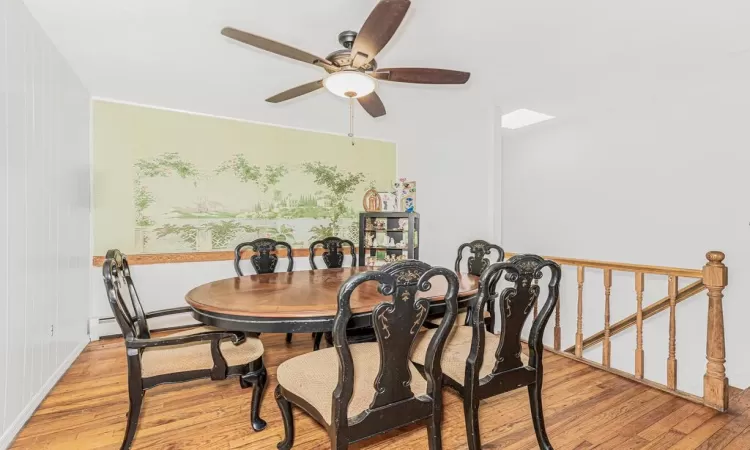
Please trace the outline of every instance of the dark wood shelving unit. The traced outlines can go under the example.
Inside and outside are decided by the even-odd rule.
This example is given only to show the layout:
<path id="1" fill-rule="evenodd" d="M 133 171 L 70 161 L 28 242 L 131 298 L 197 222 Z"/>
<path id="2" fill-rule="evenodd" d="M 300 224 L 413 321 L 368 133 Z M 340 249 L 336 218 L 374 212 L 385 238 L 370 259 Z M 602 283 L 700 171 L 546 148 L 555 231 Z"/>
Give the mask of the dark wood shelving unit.
<path id="1" fill-rule="evenodd" d="M 388 255 L 401 255 L 405 253 L 408 259 L 419 259 L 419 253 L 418 236 L 420 224 L 420 217 L 418 213 L 395 212 L 362 212 L 359 217 L 359 265 L 363 266 L 367 265 L 367 257 L 371 256 L 375 257 L 378 251 L 386 251 Z M 372 246 L 367 245 L 366 237 L 374 235 L 379 236 L 385 234 L 392 238 L 398 243 L 397 237 L 401 237 L 406 241 L 406 245 L 403 247 L 376 245 Z M 368 227 L 368 223 L 378 219 L 385 219 L 385 227 L 380 229 Z M 407 219 L 408 226 L 406 230 L 399 227 L 399 219 Z M 382 261 L 378 261 L 378 265 L 382 264 Z"/>

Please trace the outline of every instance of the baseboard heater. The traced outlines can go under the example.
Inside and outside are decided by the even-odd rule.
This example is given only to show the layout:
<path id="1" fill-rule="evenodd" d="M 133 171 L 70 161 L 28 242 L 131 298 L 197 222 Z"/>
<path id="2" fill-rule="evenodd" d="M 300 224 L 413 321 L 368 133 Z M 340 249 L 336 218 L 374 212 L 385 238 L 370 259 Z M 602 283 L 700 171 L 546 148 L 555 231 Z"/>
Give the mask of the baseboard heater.
<path id="1" fill-rule="evenodd" d="M 105 338 L 119 337 L 123 336 L 121 330 L 114 317 L 108 317 L 90 318 L 88 328 L 90 340 L 93 341 Z M 162 331 L 200 325 L 202 325 L 192 318 L 189 313 L 185 313 L 153 318 L 149 320 L 149 327 L 150 331 Z"/>

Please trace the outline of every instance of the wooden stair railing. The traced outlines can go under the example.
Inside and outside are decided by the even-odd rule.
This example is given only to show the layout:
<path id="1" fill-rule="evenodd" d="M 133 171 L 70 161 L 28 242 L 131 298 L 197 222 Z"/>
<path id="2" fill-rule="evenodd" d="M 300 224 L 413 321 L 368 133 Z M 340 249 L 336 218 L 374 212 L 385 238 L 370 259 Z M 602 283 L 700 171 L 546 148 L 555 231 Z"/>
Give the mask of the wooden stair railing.
<path id="1" fill-rule="evenodd" d="M 687 399 L 698 402 L 721 411 L 726 411 L 728 407 L 728 383 L 725 367 L 725 342 L 723 318 L 723 291 L 727 285 L 727 268 L 723 263 L 725 256 L 722 252 L 712 251 L 706 254 L 707 262 L 702 269 L 690 269 L 642 265 L 545 256 L 561 265 L 576 267 L 578 292 L 575 342 L 574 346 L 561 351 L 560 300 L 555 311 L 554 344 L 552 351 Z M 708 290 L 708 309 L 707 320 L 706 369 L 703 379 L 703 397 L 677 390 L 676 327 L 676 305 L 704 290 Z M 668 309 L 669 311 L 669 328 L 668 357 L 666 363 L 667 385 L 644 379 L 643 321 Z M 584 339 L 583 317 L 584 307 L 583 291 L 586 269 L 599 269 L 603 270 L 604 290 L 604 329 Z M 635 280 L 635 293 L 636 313 L 614 324 L 610 324 L 610 295 L 613 272 L 633 272 Z M 635 359 L 635 373 L 631 374 L 611 367 L 611 337 L 632 326 L 636 326 Z M 643 308 L 644 277 L 646 275 L 667 275 L 669 295 Z M 588 360 L 583 356 L 583 351 L 602 342 L 602 363 Z M 679 277 L 694 278 L 699 280 L 678 290 Z M 509 257 L 515 253 L 505 253 Z"/>
<path id="2" fill-rule="evenodd" d="M 607 327 L 608 313 L 606 305 L 609 303 L 609 294 L 605 293 L 605 330 L 598 332 L 583 340 L 583 351 L 604 341 L 608 347 L 610 340 L 606 337 Z M 706 289 L 701 279 L 677 291 L 675 298 L 675 304 L 678 304 L 687 299 L 701 292 Z M 667 296 L 657 301 L 643 309 L 643 320 L 647 319 L 669 308 L 671 317 L 671 297 Z M 614 324 L 609 327 L 609 338 L 636 324 L 636 313 Z M 575 345 L 565 349 L 566 352 L 573 353 L 575 349 Z M 670 277 L 670 287 L 673 279 L 676 286 L 676 277 Z M 670 319 L 670 329 L 672 328 Z M 603 357 L 603 361 L 607 359 Z M 672 338 L 671 331 L 670 338 Z"/>

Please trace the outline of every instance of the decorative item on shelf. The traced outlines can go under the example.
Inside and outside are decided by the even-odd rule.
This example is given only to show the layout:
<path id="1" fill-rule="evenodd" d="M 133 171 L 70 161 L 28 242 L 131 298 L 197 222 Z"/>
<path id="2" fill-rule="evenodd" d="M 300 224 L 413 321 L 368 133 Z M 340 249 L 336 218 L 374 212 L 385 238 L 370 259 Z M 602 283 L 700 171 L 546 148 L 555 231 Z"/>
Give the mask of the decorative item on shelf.
<path id="1" fill-rule="evenodd" d="M 398 206 L 395 195 L 389 192 L 380 192 L 379 194 L 382 206 L 381 211 L 386 212 L 398 212 Z"/>
<path id="2" fill-rule="evenodd" d="M 401 207 L 402 203 L 402 199 L 404 195 L 404 188 L 403 184 L 406 180 L 406 178 L 402 178 L 392 183 L 392 192 L 396 199 L 396 205 L 397 211 L 404 211 Z"/>
<path id="3" fill-rule="evenodd" d="M 409 219 L 407 218 L 402 218 L 398 219 L 398 227 L 400 230 L 405 232 L 409 230 Z"/>
<path id="4" fill-rule="evenodd" d="M 372 188 L 365 192 L 363 199 L 363 206 L 366 212 L 374 212 L 381 211 L 382 205 L 381 199 L 376 189 Z"/>
<path id="5" fill-rule="evenodd" d="M 366 266 L 375 266 L 377 262 L 377 261 L 376 257 L 372 256 L 368 256 L 366 259 Z"/>
<path id="6" fill-rule="evenodd" d="M 365 242 L 367 247 L 373 247 L 375 244 L 376 235 L 368 235 L 366 236 L 365 237 Z"/>
<path id="7" fill-rule="evenodd" d="M 386 255 L 384 262 L 387 263 L 400 261 L 408 259 L 408 257 L 404 255 Z"/>
<path id="8" fill-rule="evenodd" d="M 407 242 L 404 240 L 401 241 L 395 244 L 396 247 L 399 248 L 406 248 L 407 246 Z"/>
<path id="9" fill-rule="evenodd" d="M 387 219 L 383 218 L 376 218 L 375 221 L 375 227 L 374 225 L 375 230 L 380 231 L 385 231 L 387 228 Z"/>
<path id="10" fill-rule="evenodd" d="M 416 211 L 416 181 L 404 181 L 403 184 L 403 199 L 402 197 L 403 206 L 402 210 L 411 213 Z"/>
<path id="11" fill-rule="evenodd" d="M 387 255 L 387 251 L 385 250 L 377 250 L 376 253 L 376 260 L 381 261 L 385 260 L 385 259 Z"/>
<path id="12" fill-rule="evenodd" d="M 365 231 L 374 231 L 375 229 L 375 219 L 373 218 L 369 218 L 366 220 L 365 227 Z"/>

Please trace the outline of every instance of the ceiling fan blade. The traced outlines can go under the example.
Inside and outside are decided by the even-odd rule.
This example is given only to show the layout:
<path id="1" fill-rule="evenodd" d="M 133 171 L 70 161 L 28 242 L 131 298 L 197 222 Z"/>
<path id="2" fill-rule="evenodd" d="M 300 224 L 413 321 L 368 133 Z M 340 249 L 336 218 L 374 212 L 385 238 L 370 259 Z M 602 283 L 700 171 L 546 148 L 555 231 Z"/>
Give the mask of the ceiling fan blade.
<path id="1" fill-rule="evenodd" d="M 402 21 L 410 5 L 410 0 L 380 0 L 366 20 L 356 38 L 351 51 L 352 59 L 352 67 L 358 68 L 372 60 L 385 46 L 395 33 Z"/>
<path id="2" fill-rule="evenodd" d="M 427 84 L 465 84 L 470 77 L 470 73 L 466 72 L 442 69 L 424 68 L 387 68 L 385 69 L 379 69 L 375 72 L 369 74 L 377 79 L 397 82 Z"/>
<path id="3" fill-rule="evenodd" d="M 365 96 L 361 97 L 357 99 L 360 104 L 365 110 L 368 113 L 373 117 L 377 118 L 382 116 L 386 114 L 386 110 L 384 105 L 382 101 L 376 92 L 373 92 Z"/>
<path id="4" fill-rule="evenodd" d="M 281 43 L 256 35 L 229 27 L 224 27 L 221 32 L 223 35 L 238 41 L 269 52 L 307 63 L 317 65 L 335 67 L 332 63 L 324 58 L 314 55 L 288 45 Z"/>
<path id="5" fill-rule="evenodd" d="M 323 83 L 321 79 L 313 82 L 307 83 L 290 89 L 275 95 L 266 99 L 266 102 L 274 103 L 278 103 L 298 97 L 309 93 L 319 89 L 323 87 Z"/>

